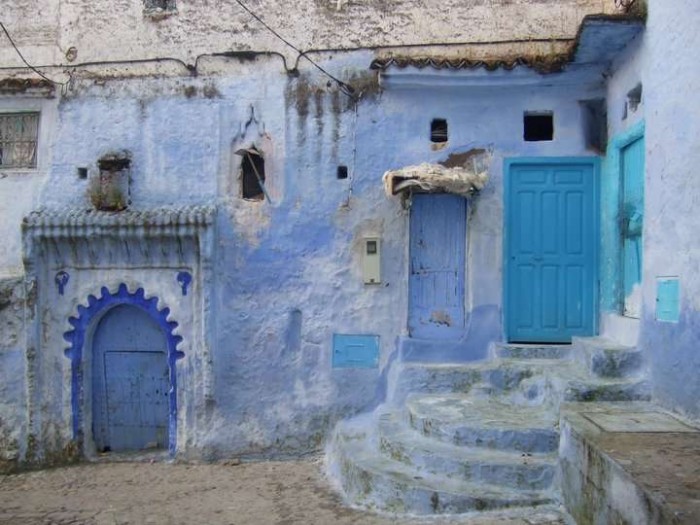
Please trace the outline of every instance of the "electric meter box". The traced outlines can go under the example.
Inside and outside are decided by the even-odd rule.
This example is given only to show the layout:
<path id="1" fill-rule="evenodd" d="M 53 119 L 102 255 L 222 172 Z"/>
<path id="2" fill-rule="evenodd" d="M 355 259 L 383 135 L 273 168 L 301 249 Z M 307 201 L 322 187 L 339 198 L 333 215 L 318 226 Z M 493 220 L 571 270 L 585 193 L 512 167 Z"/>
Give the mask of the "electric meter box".
<path id="1" fill-rule="evenodd" d="M 364 239 L 362 266 L 363 264 L 363 280 L 365 284 L 381 284 L 381 250 L 380 239 L 375 237 L 368 237 Z"/>

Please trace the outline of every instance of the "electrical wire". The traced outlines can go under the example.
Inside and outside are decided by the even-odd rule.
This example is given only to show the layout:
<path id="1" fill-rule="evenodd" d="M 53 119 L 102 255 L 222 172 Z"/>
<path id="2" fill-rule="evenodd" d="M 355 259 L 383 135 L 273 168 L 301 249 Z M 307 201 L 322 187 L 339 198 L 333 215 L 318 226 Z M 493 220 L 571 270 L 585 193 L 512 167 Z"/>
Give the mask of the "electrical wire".
<path id="1" fill-rule="evenodd" d="M 0 27 L 3 31 L 12 46 L 20 58 L 28 68 L 45 80 L 55 85 L 64 86 L 66 85 L 66 82 L 62 82 L 54 80 L 46 76 L 40 71 L 35 67 L 30 64 L 25 58 L 15 43 L 5 25 L 0 20 Z"/>
<path id="2" fill-rule="evenodd" d="M 289 47 L 298 53 L 298 56 L 304 58 L 325 75 L 337 83 L 343 93 L 352 98 L 355 99 L 354 88 L 339 79 L 330 73 L 310 58 L 302 51 L 283 37 L 271 27 L 260 17 L 243 3 L 241 0 L 235 0 L 235 2 L 270 32 L 277 38 Z"/>

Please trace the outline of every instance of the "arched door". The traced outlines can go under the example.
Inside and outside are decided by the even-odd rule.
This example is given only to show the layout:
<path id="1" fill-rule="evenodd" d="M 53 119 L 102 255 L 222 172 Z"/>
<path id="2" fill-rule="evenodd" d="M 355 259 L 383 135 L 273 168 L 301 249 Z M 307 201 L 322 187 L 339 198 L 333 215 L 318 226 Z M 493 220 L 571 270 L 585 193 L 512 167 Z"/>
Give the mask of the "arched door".
<path id="1" fill-rule="evenodd" d="M 140 450 L 148 448 L 168 448 L 169 392 L 169 370 L 167 356 L 167 339 L 161 328 L 146 312 L 135 306 L 124 304 L 113 308 L 99 321 L 93 337 L 93 363 L 92 370 L 93 382 L 93 433 L 97 451 L 119 451 Z"/>

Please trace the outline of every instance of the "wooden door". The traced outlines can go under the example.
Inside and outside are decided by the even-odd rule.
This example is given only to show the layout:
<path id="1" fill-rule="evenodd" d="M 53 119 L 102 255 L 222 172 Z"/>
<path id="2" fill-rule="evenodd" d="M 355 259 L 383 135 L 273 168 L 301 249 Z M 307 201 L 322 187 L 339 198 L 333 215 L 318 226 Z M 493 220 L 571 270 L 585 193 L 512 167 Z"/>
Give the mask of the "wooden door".
<path id="1" fill-rule="evenodd" d="M 597 229 L 596 172 L 592 161 L 557 160 L 540 161 L 512 161 L 507 165 L 506 202 L 505 311 L 506 337 L 511 342 L 536 342 L 563 343 L 571 341 L 572 336 L 593 335 L 597 316 Z"/>
<path id="2" fill-rule="evenodd" d="M 169 398 L 169 371 L 167 357 L 167 340 L 161 328 L 140 308 L 129 305 L 120 305 L 112 309 L 100 320 L 93 338 L 93 433 L 97 449 L 115 451 L 138 450 L 146 448 L 168 448 Z"/>
<path id="3" fill-rule="evenodd" d="M 410 219 L 410 265 L 409 288 L 409 331 L 411 336 L 420 339 L 459 339 L 464 333 L 465 315 L 464 292 L 466 226 L 466 200 L 462 197 L 445 194 L 419 194 L 413 196 Z"/>

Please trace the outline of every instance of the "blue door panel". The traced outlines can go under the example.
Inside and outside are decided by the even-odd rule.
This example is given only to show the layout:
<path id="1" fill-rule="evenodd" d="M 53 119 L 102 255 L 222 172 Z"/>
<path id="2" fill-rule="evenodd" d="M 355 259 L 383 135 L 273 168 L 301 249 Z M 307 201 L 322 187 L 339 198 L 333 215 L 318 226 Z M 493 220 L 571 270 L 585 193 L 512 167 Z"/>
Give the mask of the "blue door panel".
<path id="1" fill-rule="evenodd" d="M 129 305 L 121 305 L 113 308 L 99 321 L 93 339 L 93 434 L 97 449 L 114 451 L 139 450 L 149 446 L 164 448 L 168 446 L 169 408 L 169 370 L 167 358 L 167 340 L 161 328 L 142 309 Z"/>
<path id="2" fill-rule="evenodd" d="M 413 196 L 410 220 L 409 330 L 411 337 L 430 339 L 459 339 L 464 333 L 464 289 L 466 222 L 466 200 L 458 195 L 426 194 Z"/>
<path id="3" fill-rule="evenodd" d="M 621 223 L 623 259 L 622 263 L 623 287 L 623 312 L 625 316 L 637 318 L 641 316 L 641 293 L 640 289 L 642 269 L 642 233 L 644 202 L 644 159 L 645 151 L 643 136 L 626 146 L 621 150 L 622 176 L 622 198 Z"/>
<path id="4" fill-rule="evenodd" d="M 595 329 L 596 309 L 595 301 L 597 280 L 596 173 L 592 162 L 560 161 L 533 162 L 523 161 L 511 161 L 506 166 L 506 259 L 505 322 L 507 340 L 517 342 L 570 342 L 573 335 L 592 335 Z"/>

